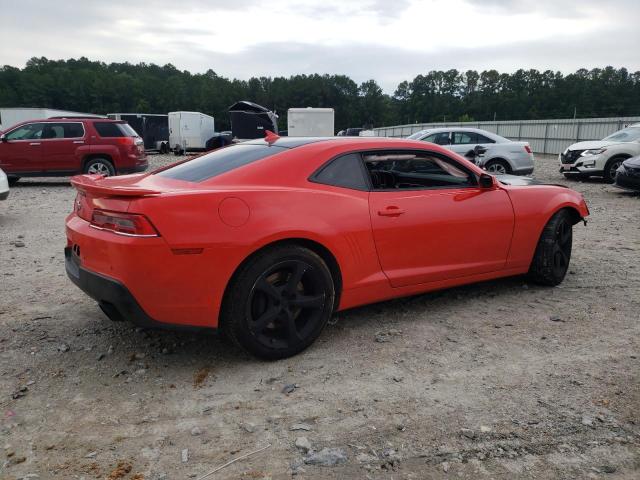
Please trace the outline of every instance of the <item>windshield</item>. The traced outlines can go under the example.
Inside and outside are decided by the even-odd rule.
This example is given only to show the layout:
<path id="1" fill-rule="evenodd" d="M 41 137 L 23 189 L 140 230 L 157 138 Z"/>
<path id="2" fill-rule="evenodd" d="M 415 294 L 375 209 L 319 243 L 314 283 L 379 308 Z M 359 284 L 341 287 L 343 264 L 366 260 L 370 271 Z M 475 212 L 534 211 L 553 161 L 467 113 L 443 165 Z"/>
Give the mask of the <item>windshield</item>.
<path id="1" fill-rule="evenodd" d="M 635 141 L 640 140 L 640 127 L 628 127 L 613 134 L 603 139 L 604 141 L 623 142 L 631 142 Z"/>
<path id="2" fill-rule="evenodd" d="M 410 139 L 420 139 L 429 131 L 425 130 L 421 130 L 423 131 L 419 131 L 406 138 Z"/>

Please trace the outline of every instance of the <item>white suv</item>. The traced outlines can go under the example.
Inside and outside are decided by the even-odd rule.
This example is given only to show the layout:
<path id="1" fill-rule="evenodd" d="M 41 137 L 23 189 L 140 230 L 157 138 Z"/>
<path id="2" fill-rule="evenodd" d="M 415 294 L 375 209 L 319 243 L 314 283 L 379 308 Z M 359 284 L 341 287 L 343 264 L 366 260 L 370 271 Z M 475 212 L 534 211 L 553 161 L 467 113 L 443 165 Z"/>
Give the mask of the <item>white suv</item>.
<path id="1" fill-rule="evenodd" d="M 9 193 L 9 186 L 7 177 L 5 173 L 0 168 L 0 200 L 4 200 L 8 197 Z"/>
<path id="2" fill-rule="evenodd" d="M 600 141 L 590 141 L 580 142 L 572 145 L 559 155 L 560 171 L 568 178 L 575 177 L 602 176 L 607 182 L 611 183 L 615 180 L 616 171 L 626 159 L 640 155 L 640 122 L 612 134 Z"/>

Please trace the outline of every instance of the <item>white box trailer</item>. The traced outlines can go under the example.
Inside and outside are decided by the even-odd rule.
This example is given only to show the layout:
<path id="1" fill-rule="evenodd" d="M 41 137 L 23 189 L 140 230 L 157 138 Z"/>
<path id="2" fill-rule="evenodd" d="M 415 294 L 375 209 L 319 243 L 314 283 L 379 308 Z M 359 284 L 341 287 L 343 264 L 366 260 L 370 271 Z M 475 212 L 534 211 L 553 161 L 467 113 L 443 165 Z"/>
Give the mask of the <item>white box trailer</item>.
<path id="1" fill-rule="evenodd" d="M 44 108 L 0 108 L 0 131 L 6 130 L 21 122 L 32 120 L 36 120 L 57 117 L 100 117 L 99 115 L 89 114 L 77 112 Z"/>
<path id="2" fill-rule="evenodd" d="M 205 150 L 207 141 L 215 135 L 215 129 L 214 118 L 208 115 L 198 112 L 176 111 L 178 112 L 169 112 L 168 116 L 169 126 L 169 145 L 176 155 L 183 154 L 188 151 L 200 151 Z"/>
<path id="3" fill-rule="evenodd" d="M 293 137 L 330 137 L 334 136 L 334 121 L 335 113 L 333 108 L 314 108 L 308 107 L 306 108 L 291 108 L 288 110 L 287 117 L 288 128 L 287 135 Z"/>

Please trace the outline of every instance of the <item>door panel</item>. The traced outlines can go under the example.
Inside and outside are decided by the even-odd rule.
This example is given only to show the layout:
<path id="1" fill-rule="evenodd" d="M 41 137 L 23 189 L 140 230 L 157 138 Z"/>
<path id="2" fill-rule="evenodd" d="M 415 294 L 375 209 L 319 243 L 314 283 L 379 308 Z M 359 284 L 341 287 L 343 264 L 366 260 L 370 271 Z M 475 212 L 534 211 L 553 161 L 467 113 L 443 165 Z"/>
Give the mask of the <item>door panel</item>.
<path id="1" fill-rule="evenodd" d="M 81 123 L 51 123 L 46 125 L 43 133 L 42 148 L 42 162 L 48 171 L 80 171 L 80 159 L 75 155 L 78 148 L 85 144 L 84 137 L 84 130 Z"/>
<path id="2" fill-rule="evenodd" d="M 370 210 L 375 242 L 382 267 L 393 287 L 398 287 L 496 271 L 504 267 L 509 251 L 514 225 L 514 213 L 508 194 L 502 189 L 489 190 L 473 187 L 462 188 L 404 191 L 372 191 L 370 195 Z"/>
<path id="3" fill-rule="evenodd" d="M 43 125 L 38 123 L 26 124 L 6 133 L 6 141 L 0 142 L 0 167 L 8 173 L 25 173 L 40 172 L 44 170 L 41 162 L 42 154 L 42 142 L 41 138 Z"/>

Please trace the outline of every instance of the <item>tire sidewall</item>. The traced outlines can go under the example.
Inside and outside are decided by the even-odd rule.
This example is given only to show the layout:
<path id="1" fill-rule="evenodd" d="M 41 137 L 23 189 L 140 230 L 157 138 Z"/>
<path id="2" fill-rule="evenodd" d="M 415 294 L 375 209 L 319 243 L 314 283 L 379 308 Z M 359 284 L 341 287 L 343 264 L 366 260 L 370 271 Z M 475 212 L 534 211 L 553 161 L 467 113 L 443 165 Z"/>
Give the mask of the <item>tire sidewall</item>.
<path id="1" fill-rule="evenodd" d="M 620 162 L 620 164 L 626 160 L 624 158 L 616 157 L 618 158 L 613 158 L 608 161 L 605 167 L 604 173 L 604 177 L 605 181 L 612 184 L 615 180 L 617 166 L 614 170 L 614 164 Z"/>
<path id="2" fill-rule="evenodd" d="M 305 248 L 293 245 L 289 247 L 280 247 L 259 254 L 240 270 L 232 283 L 230 294 L 225 300 L 225 307 L 223 311 L 222 326 L 228 336 L 232 337 L 241 347 L 253 355 L 266 360 L 272 360 L 290 357 L 304 350 L 316 340 L 326 325 L 333 312 L 335 293 L 334 283 L 329 270 L 324 261 L 313 252 Z M 324 279 L 325 287 L 325 299 L 320 320 L 314 328 L 303 341 L 295 345 L 280 349 L 270 349 L 258 341 L 256 337 L 251 333 L 248 325 L 247 308 L 255 283 L 264 272 L 277 263 L 292 260 L 298 260 L 306 262 L 319 272 Z"/>
<path id="3" fill-rule="evenodd" d="M 501 159 L 493 159 L 485 163 L 485 168 L 488 172 L 490 167 L 490 166 L 498 164 L 503 166 L 505 170 L 505 174 L 509 174 L 511 173 L 511 169 L 509 163 Z M 496 174 L 500 174 L 497 172 L 491 172 L 489 173 Z"/>

